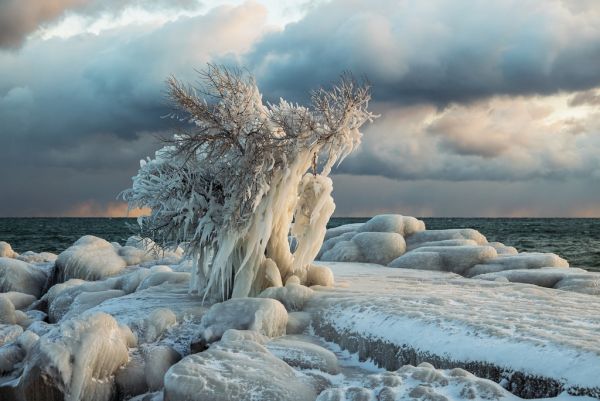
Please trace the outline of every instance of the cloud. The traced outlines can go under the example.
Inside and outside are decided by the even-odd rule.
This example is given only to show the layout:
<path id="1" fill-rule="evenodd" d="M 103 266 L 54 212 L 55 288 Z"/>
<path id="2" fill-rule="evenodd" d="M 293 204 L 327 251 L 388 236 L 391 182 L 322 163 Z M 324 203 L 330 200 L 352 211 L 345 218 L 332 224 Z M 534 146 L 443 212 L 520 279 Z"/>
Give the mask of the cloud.
<path id="1" fill-rule="evenodd" d="M 426 179 L 456 181 L 474 181 L 478 180 L 509 181 L 540 179 L 563 180 L 577 178 L 586 178 L 595 181 L 600 177 L 600 161 L 597 156 L 600 152 L 600 111 L 569 107 L 569 94 L 545 97 L 495 97 L 463 105 L 455 104 L 442 110 L 432 105 L 418 105 L 407 107 L 399 107 L 393 104 L 374 104 L 373 108 L 383 116 L 365 129 L 364 141 L 359 150 L 342 164 L 337 172 L 358 175 L 374 175 L 402 180 L 415 180 Z"/>
<path id="2" fill-rule="evenodd" d="M 266 14 L 265 7 L 253 3 L 235 7 L 219 7 L 201 16 L 181 18 L 161 26 L 132 26 L 106 31 L 99 35 L 82 34 L 68 38 L 32 39 L 18 52 L 0 52 L 0 130 L 2 138 L 0 149 L 0 170 L 6 172 L 0 197 L 0 216 L 37 214 L 36 205 L 52 215 L 66 211 L 73 205 L 94 198 L 101 204 L 114 200 L 120 191 L 131 185 L 130 178 L 138 168 L 138 159 L 152 154 L 159 145 L 154 137 L 166 134 L 177 125 L 174 120 L 160 118 L 171 109 L 164 97 L 164 79 L 172 73 L 192 83 L 195 78 L 195 68 L 200 68 L 215 57 L 232 57 L 248 51 L 253 43 L 264 33 Z"/>
<path id="3" fill-rule="evenodd" d="M 336 79 L 341 69 L 348 69 L 357 74 L 366 74 L 373 84 L 375 98 L 404 104 L 429 103 L 444 106 L 452 102 L 466 102 L 501 94 L 514 95 L 551 94 L 563 91 L 583 90 L 600 85 L 600 71 L 596 66 L 600 64 L 600 8 L 596 2 L 579 2 L 576 7 L 568 7 L 561 0 L 527 1 L 507 0 L 491 2 L 463 0 L 438 0 L 425 2 L 377 0 L 367 2 L 335 0 L 311 11 L 299 22 L 287 25 L 283 31 L 271 33 L 256 45 L 246 62 L 258 73 L 259 80 L 274 97 L 298 98 L 306 87 L 315 87 Z"/>
<path id="4" fill-rule="evenodd" d="M 19 2 L 0 0 L 0 17 L 24 24 L 0 24 L 0 46 L 23 46 L 16 51 L 0 51 L 0 170 L 4 172 L 0 197 L 0 215 L 56 215 L 78 213 L 107 214 L 119 191 L 129 186 L 139 160 L 160 146 L 155 136 L 168 134 L 176 122 L 159 118 L 170 109 L 164 98 L 164 78 L 171 74 L 193 83 L 196 69 L 208 62 L 240 63 L 255 73 L 267 101 L 281 97 L 304 102 L 309 89 L 334 81 L 343 69 L 367 75 L 373 86 L 373 110 L 383 116 L 366 127 L 363 146 L 343 163 L 337 173 L 356 178 L 354 190 L 337 191 L 338 213 L 381 211 L 396 207 L 393 202 L 403 191 L 387 192 L 387 188 L 412 188 L 410 203 L 398 204 L 398 211 L 417 214 L 460 213 L 462 205 L 444 205 L 443 199 L 471 206 L 478 215 L 521 212 L 529 194 L 527 183 L 545 182 L 532 187 L 553 197 L 548 188 L 569 187 L 568 181 L 586 182 L 588 187 L 597 186 L 600 175 L 600 113 L 598 109 L 600 46 L 600 8 L 594 0 L 507 0 L 492 2 L 463 0 L 423 2 L 379 0 L 314 2 L 303 18 L 280 29 L 269 26 L 268 9 L 256 3 L 218 7 L 202 15 L 177 15 L 170 22 L 118 24 L 93 34 L 83 32 L 66 37 L 28 34 L 73 14 L 92 16 L 116 15 L 131 6 L 157 10 L 191 7 L 195 1 L 168 2 L 67 0 Z M 523 193 L 520 206 L 507 195 L 482 198 L 477 204 L 461 200 L 459 192 L 498 191 L 503 186 Z M 375 197 L 372 210 L 345 207 L 365 180 L 373 183 L 365 193 Z M 535 206 L 549 213 L 562 214 L 557 205 L 540 197 Z M 572 196 L 597 198 L 583 184 Z M 571 202 L 580 210 L 596 210 L 580 198 Z M 426 195 L 441 198 L 437 202 L 418 200 Z"/>
<path id="5" fill-rule="evenodd" d="M 600 105 L 600 93 L 595 90 L 589 90 L 582 92 L 578 93 L 569 101 L 569 105 L 573 106 L 590 105 Z"/>
<path id="6" fill-rule="evenodd" d="M 513 182 L 485 181 L 486 180 L 457 182 L 434 180 L 398 180 L 381 177 L 373 177 L 349 175 L 333 175 L 335 207 L 335 216 L 345 217 L 349 216 L 366 217 L 382 213 L 396 213 L 424 217 L 557 217 L 600 217 L 600 209 L 597 202 L 600 196 L 600 185 L 590 185 L 586 179 L 573 179 L 565 182 L 543 179 Z"/>
<path id="7" fill-rule="evenodd" d="M 71 209 L 61 214 L 61 216 L 70 217 L 136 217 L 148 215 L 150 214 L 150 210 L 146 208 L 142 209 L 135 209 L 129 210 L 127 204 L 123 202 L 109 202 L 106 204 L 100 204 L 94 200 L 89 200 L 76 205 Z M 48 218 L 53 216 L 44 216 Z"/>
<path id="8" fill-rule="evenodd" d="M 45 0 L 0 0 L 0 48 L 17 48 L 21 46 L 28 35 L 43 26 L 56 21 L 68 13 L 75 13 L 89 16 L 103 14 L 115 15 L 128 7 L 135 7 L 153 10 L 158 10 L 166 8 L 191 8 L 199 6 L 197 0 L 178 0 L 174 1 L 162 0 Z"/>

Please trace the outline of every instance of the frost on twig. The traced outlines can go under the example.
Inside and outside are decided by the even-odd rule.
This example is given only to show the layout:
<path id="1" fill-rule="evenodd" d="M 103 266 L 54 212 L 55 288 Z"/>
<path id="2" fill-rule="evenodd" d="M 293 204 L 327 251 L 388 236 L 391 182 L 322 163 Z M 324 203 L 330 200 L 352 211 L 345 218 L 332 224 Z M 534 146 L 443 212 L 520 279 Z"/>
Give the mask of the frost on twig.
<path id="1" fill-rule="evenodd" d="M 141 160 L 139 173 L 133 179 L 133 187 L 122 194 L 131 207 L 149 207 L 151 215 L 139 219 L 142 232 L 164 246 L 174 247 L 187 242 L 187 254 L 194 262 L 192 289 L 203 295 L 224 299 L 256 294 L 270 284 L 265 280 L 266 258 L 274 262 L 283 280 L 292 275 L 302 277 L 319 250 L 324 236 L 326 224 L 334 209 L 331 180 L 327 177 L 335 163 L 341 162 L 360 142 L 359 128 L 375 116 L 367 110 L 370 97 L 369 85 L 359 84 L 347 73 L 329 91 L 322 88 L 313 92 L 310 107 L 292 104 L 282 99 L 276 104 L 265 104 L 253 78 L 242 71 L 209 64 L 206 70 L 200 72 L 199 88 L 189 87 L 172 77 L 167 80 L 169 97 L 178 110 L 171 115 L 190 124 L 188 129 L 182 129 L 158 151 L 153 159 Z M 299 244 L 292 254 L 288 240 L 289 230 Z M 318 155 L 321 162 L 320 172 L 316 162 Z"/>

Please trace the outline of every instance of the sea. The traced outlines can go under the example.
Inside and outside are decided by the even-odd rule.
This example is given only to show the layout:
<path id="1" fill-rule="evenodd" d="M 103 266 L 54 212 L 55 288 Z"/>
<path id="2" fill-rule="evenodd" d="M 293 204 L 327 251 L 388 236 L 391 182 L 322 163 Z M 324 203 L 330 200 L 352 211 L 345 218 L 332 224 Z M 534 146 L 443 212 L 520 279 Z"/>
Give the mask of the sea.
<path id="1" fill-rule="evenodd" d="M 425 221 L 427 229 L 473 228 L 485 235 L 489 241 L 498 241 L 516 248 L 521 251 L 553 252 L 568 260 L 572 267 L 579 267 L 593 271 L 600 271 L 600 218 L 420 218 Z M 60 253 L 83 235 L 94 235 L 108 240 L 123 243 L 130 236 L 136 234 L 137 226 L 136 219 L 128 218 L 0 218 L 0 240 L 10 243 L 14 250 L 20 253 L 30 250 L 36 252 L 46 251 L 56 253 Z M 359 218 L 355 217 L 350 218 L 336 217 L 329 221 L 328 228 L 346 224 L 368 221 L 368 217 Z"/>

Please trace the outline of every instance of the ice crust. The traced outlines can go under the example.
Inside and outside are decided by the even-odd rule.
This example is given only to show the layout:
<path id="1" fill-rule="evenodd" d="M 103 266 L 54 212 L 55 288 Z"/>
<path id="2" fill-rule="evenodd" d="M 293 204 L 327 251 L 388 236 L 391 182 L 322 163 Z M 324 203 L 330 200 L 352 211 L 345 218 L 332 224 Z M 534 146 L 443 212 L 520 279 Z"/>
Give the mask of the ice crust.
<path id="1" fill-rule="evenodd" d="M 510 378 L 512 373 L 517 372 L 554 380 L 574 392 L 579 388 L 586 388 L 593 394 L 600 395 L 600 349 L 597 342 L 597 334 L 600 329 L 600 318 L 596 312 L 600 307 L 599 297 L 569 292 L 563 292 L 526 284 L 497 282 L 463 278 L 453 273 L 385 268 L 380 266 L 351 263 L 323 263 L 332 268 L 338 282 L 344 282 L 348 287 L 319 291 L 308 304 L 318 315 L 315 329 L 317 334 L 330 335 L 330 340 L 349 346 L 351 342 L 357 347 L 355 351 L 363 350 L 362 357 L 378 358 L 378 363 L 395 370 L 404 363 L 419 363 L 425 360 L 435 361 L 448 367 L 479 366 L 478 374 L 483 375 L 490 366 Z M 367 350 L 375 352 L 376 348 L 389 350 L 376 357 Z"/>

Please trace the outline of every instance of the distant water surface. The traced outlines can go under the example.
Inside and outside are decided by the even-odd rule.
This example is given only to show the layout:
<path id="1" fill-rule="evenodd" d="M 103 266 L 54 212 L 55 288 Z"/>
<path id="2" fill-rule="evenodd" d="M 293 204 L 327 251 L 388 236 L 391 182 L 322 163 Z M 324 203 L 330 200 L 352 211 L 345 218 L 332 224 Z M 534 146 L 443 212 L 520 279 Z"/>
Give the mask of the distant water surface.
<path id="1" fill-rule="evenodd" d="M 489 241 L 498 241 L 515 247 L 520 251 L 553 252 L 567 259 L 572 266 L 600 271 L 600 218 L 423 218 L 428 229 L 473 228 L 484 234 Z M 19 253 L 29 250 L 37 252 L 44 251 L 60 253 L 83 235 L 94 235 L 108 240 L 122 243 L 131 235 L 135 234 L 137 220 L 126 218 L 0 218 L 0 241 L 6 241 Z M 332 218 L 327 227 L 334 227 L 339 225 L 366 221 L 366 218 Z"/>

